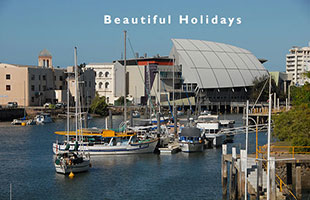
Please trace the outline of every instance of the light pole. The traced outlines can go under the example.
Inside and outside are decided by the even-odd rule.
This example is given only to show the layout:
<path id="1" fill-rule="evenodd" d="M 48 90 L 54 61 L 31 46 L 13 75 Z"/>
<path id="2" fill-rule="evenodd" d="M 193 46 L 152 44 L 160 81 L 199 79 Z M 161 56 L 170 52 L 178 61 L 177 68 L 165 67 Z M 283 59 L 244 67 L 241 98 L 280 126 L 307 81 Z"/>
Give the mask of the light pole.
<path id="1" fill-rule="evenodd" d="M 255 123 L 256 127 L 256 160 L 258 157 L 258 116 L 257 118 L 257 122 L 251 117 L 249 117 L 247 118 L 251 120 Z"/>

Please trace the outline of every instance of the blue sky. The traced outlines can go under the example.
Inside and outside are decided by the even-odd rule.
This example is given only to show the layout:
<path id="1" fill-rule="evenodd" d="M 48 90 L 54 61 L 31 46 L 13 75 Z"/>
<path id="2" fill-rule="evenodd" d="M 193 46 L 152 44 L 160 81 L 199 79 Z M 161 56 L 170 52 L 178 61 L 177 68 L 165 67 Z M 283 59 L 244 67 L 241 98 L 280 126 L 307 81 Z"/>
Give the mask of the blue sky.
<path id="1" fill-rule="evenodd" d="M 78 46 L 78 63 L 103 62 L 110 62 L 120 58 L 123 48 L 123 30 L 126 29 L 135 52 L 146 53 L 151 56 L 158 54 L 163 55 L 168 55 L 172 45 L 171 38 L 182 38 L 206 40 L 226 43 L 247 49 L 253 53 L 256 57 L 269 59 L 265 66 L 270 71 L 285 71 L 285 56 L 291 46 L 307 46 L 310 41 L 310 0 L 258 0 L 254 1 L 242 0 L 158 0 L 154 1 L 138 0 L 116 0 L 112 1 L 98 0 L 81 0 L 69 1 L 57 0 L 53 1 L 47 0 L 29 0 L 25 1 L 15 0 L 0 0 L 0 62 L 36 65 L 38 53 L 45 48 L 53 54 L 53 65 L 64 67 L 73 64 L 73 47 Z M 103 25 L 103 18 L 105 14 L 121 17 L 137 17 L 157 14 L 161 16 L 172 15 L 173 23 L 169 25 Z M 232 17 L 242 17 L 242 24 L 230 27 L 221 25 L 178 25 L 177 16 L 186 14 L 193 17 L 201 15 Z M 128 47 L 128 57 L 133 57 L 132 51 Z"/>

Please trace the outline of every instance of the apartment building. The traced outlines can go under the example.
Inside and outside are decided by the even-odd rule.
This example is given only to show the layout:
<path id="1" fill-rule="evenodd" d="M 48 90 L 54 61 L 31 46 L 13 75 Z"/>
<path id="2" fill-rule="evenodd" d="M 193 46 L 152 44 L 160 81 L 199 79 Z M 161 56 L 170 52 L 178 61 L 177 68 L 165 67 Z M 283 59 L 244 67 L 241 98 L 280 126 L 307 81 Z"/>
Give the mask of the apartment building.
<path id="1" fill-rule="evenodd" d="M 306 78 L 304 74 L 305 73 L 310 71 L 310 43 L 308 47 L 295 47 L 295 46 L 289 50 L 290 53 L 286 55 L 286 72 L 288 75 L 289 73 L 292 78 L 292 83 L 295 85 L 304 85 L 305 82 L 310 82 L 310 79 Z"/>

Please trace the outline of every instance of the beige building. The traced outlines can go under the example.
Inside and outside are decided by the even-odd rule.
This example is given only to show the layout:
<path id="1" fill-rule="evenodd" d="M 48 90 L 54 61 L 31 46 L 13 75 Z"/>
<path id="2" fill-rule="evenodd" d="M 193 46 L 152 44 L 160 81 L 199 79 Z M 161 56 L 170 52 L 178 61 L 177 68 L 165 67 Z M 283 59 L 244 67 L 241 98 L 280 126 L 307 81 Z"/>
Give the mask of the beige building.
<path id="1" fill-rule="evenodd" d="M 0 63 L 0 104 L 5 105 L 9 102 L 17 102 L 21 106 L 40 106 L 47 102 L 53 103 L 62 102 L 66 102 L 66 85 L 65 80 L 66 78 L 65 69 L 55 68 L 51 66 L 52 62 L 52 55 L 46 50 L 40 51 L 38 62 L 39 60 L 39 66 L 21 65 L 2 63 Z"/>
<path id="2" fill-rule="evenodd" d="M 295 84 L 300 85 L 304 85 L 305 82 L 310 82 L 310 79 L 306 78 L 303 74 L 310 71 L 310 45 L 307 47 L 294 47 L 290 49 L 290 53 L 286 55 L 286 73 L 290 75 L 292 78 L 292 83 Z"/>
<path id="3" fill-rule="evenodd" d="M 81 102 L 84 107 L 88 107 L 91 103 L 95 96 L 95 71 L 92 69 L 84 67 L 83 68 L 79 67 L 79 85 L 80 90 L 79 90 L 81 98 Z M 67 68 L 67 72 L 69 79 L 70 100 L 70 105 L 74 105 L 73 101 L 76 97 L 75 88 L 74 66 L 68 66 Z"/>

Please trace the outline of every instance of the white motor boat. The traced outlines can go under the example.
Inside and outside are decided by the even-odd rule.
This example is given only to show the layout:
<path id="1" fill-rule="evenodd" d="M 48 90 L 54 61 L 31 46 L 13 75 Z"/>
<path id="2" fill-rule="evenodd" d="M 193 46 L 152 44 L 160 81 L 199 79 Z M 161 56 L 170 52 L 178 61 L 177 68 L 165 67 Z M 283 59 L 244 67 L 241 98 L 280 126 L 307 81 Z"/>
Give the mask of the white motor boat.
<path id="1" fill-rule="evenodd" d="M 182 152 L 188 152 L 186 153 L 195 152 L 202 152 L 204 148 L 204 144 L 201 135 L 201 130 L 195 127 L 183 127 L 181 131 L 179 137 L 179 144 Z"/>
<path id="2" fill-rule="evenodd" d="M 196 122 L 196 127 L 202 130 L 205 138 L 211 142 L 211 143 L 214 147 L 221 146 L 223 143 L 225 138 L 225 134 L 221 132 L 220 131 L 220 123 L 218 120 L 218 115 L 213 115 L 207 114 L 209 115 L 203 115 L 199 116 L 197 121 Z"/>
<path id="3" fill-rule="evenodd" d="M 51 117 L 49 113 L 42 113 L 40 114 L 35 116 L 34 120 L 35 120 L 37 124 L 40 124 L 49 123 L 53 122 Z"/>

